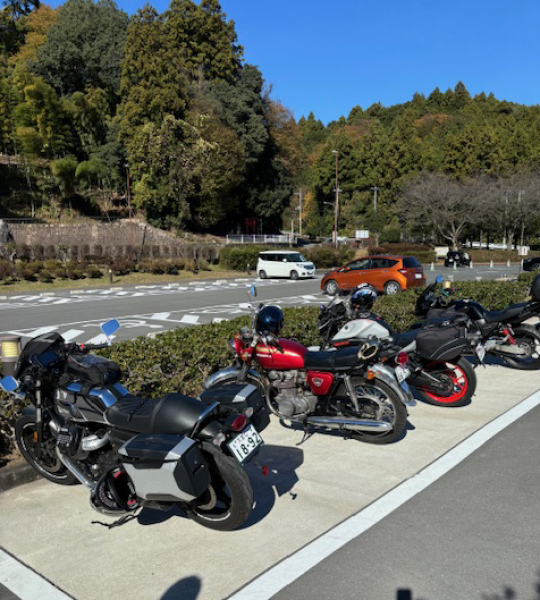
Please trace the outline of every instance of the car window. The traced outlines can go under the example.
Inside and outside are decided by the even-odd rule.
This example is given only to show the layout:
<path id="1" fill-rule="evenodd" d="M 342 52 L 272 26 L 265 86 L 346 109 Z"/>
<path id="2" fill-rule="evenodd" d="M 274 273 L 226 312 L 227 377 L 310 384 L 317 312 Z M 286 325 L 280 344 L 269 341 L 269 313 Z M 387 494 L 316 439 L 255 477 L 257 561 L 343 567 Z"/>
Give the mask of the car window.
<path id="1" fill-rule="evenodd" d="M 386 258 L 374 258 L 371 262 L 371 268 L 389 268 L 395 265 L 398 261 Z"/>
<path id="2" fill-rule="evenodd" d="M 421 266 L 421 265 L 417 259 L 413 257 L 407 257 L 403 259 L 403 263 L 405 268 L 410 268 L 417 267 Z"/>
<path id="3" fill-rule="evenodd" d="M 271 254 L 260 254 L 259 256 L 261 260 L 266 261 L 275 261 L 275 256 L 277 255 Z"/>
<path id="4" fill-rule="evenodd" d="M 298 263 L 303 262 L 307 262 L 303 255 L 299 253 L 292 253 L 287 255 L 287 258 L 288 262 L 293 262 Z"/>
<path id="5" fill-rule="evenodd" d="M 352 270 L 356 270 L 369 269 L 370 267 L 371 260 L 369 259 L 358 259 L 360 260 L 353 261 L 350 263 L 348 263 L 347 268 L 351 269 Z"/>

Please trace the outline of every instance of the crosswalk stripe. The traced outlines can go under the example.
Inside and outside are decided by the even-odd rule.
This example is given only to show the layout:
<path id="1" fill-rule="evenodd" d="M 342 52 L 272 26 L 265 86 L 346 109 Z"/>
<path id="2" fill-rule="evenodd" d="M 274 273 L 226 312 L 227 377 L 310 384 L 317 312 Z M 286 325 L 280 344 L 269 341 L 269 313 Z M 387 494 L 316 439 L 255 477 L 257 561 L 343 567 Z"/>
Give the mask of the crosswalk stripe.
<path id="1" fill-rule="evenodd" d="M 27 337 L 31 337 L 31 338 L 51 332 L 56 330 L 58 328 L 55 326 L 46 326 L 37 329 L 27 334 L 23 334 Z"/>
<path id="2" fill-rule="evenodd" d="M 189 315 L 189 314 L 183 316 L 180 321 L 181 322 L 183 323 L 196 324 L 198 323 L 200 317 L 197 315 Z"/>
<path id="3" fill-rule="evenodd" d="M 66 332 L 61 334 L 65 341 L 68 342 L 74 339 L 80 335 L 84 333 L 84 330 L 71 329 Z"/>

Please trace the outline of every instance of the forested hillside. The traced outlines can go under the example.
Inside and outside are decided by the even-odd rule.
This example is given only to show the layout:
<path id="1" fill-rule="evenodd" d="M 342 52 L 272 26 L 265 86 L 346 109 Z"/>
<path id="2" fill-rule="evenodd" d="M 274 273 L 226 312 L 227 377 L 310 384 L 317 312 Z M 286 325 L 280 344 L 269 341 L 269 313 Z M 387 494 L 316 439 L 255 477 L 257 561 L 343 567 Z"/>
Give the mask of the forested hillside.
<path id="1" fill-rule="evenodd" d="M 62 218 L 74 214 L 125 214 L 129 179 L 133 207 L 154 225 L 182 230 L 225 233 L 244 228 L 248 218 L 266 233 L 298 219 L 298 192 L 303 193 L 303 230 L 312 235 L 329 235 L 333 226 L 337 150 L 340 197 L 339 232 L 350 235 L 356 228 L 368 228 L 385 241 L 396 241 L 403 235 L 459 240 L 474 229 L 497 236 L 529 236 L 537 231 L 537 167 L 540 156 L 540 107 L 519 105 L 482 93 L 472 98 L 461 82 L 452 90 L 415 94 L 411 101 L 395 106 L 354 107 L 351 112 L 326 126 L 312 114 L 295 121 L 290 110 L 271 97 L 258 68 L 245 62 L 234 24 L 224 15 L 218 0 L 174 0 L 162 15 L 148 5 L 130 17 L 109 0 L 69 0 L 55 10 L 34 0 L 5 0 L 0 22 L 0 198 L 2 214 Z M 469 215 L 465 223 L 455 219 L 458 214 Z M 497 205 L 505 217 L 493 214 Z M 432 207 L 446 207 L 443 215 Z M 373 188 L 377 188 L 376 212 Z"/>

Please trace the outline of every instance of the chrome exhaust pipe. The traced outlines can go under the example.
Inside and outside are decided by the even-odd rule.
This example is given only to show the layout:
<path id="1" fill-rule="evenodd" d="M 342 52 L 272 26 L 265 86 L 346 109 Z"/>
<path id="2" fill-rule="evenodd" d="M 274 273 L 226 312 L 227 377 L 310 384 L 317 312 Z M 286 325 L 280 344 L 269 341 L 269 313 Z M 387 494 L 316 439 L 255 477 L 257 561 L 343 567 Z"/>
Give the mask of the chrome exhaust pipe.
<path id="1" fill-rule="evenodd" d="M 493 348 L 494 351 L 501 354 L 506 355 L 525 356 L 529 356 L 529 354 L 526 350 L 519 346 L 509 345 L 495 345 Z"/>
<path id="2" fill-rule="evenodd" d="M 66 456 L 62 454 L 57 447 L 57 454 L 60 460 L 65 467 L 84 485 L 92 491 L 93 491 L 95 487 L 95 483 L 80 472 L 70 460 Z"/>
<path id="3" fill-rule="evenodd" d="M 321 426 L 331 429 L 361 431 L 375 431 L 379 432 L 392 430 L 393 428 L 392 424 L 386 422 L 369 420 L 350 419 L 335 417 L 309 416 L 305 422 L 312 425 Z"/>

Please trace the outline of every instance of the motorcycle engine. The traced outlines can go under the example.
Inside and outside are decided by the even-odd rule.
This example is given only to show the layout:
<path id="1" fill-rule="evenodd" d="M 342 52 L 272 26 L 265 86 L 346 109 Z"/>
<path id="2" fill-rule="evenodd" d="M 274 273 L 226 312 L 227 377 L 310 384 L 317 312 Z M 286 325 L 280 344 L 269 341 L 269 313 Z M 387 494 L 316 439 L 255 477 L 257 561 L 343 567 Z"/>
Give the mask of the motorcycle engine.
<path id="1" fill-rule="evenodd" d="M 277 403 L 279 412 L 285 417 L 289 417 L 308 414 L 314 411 L 317 403 L 317 398 L 309 391 L 309 387 L 306 381 L 305 373 L 302 372 L 296 371 L 270 371 L 268 375 L 272 386 L 278 392 L 274 399 Z"/>

